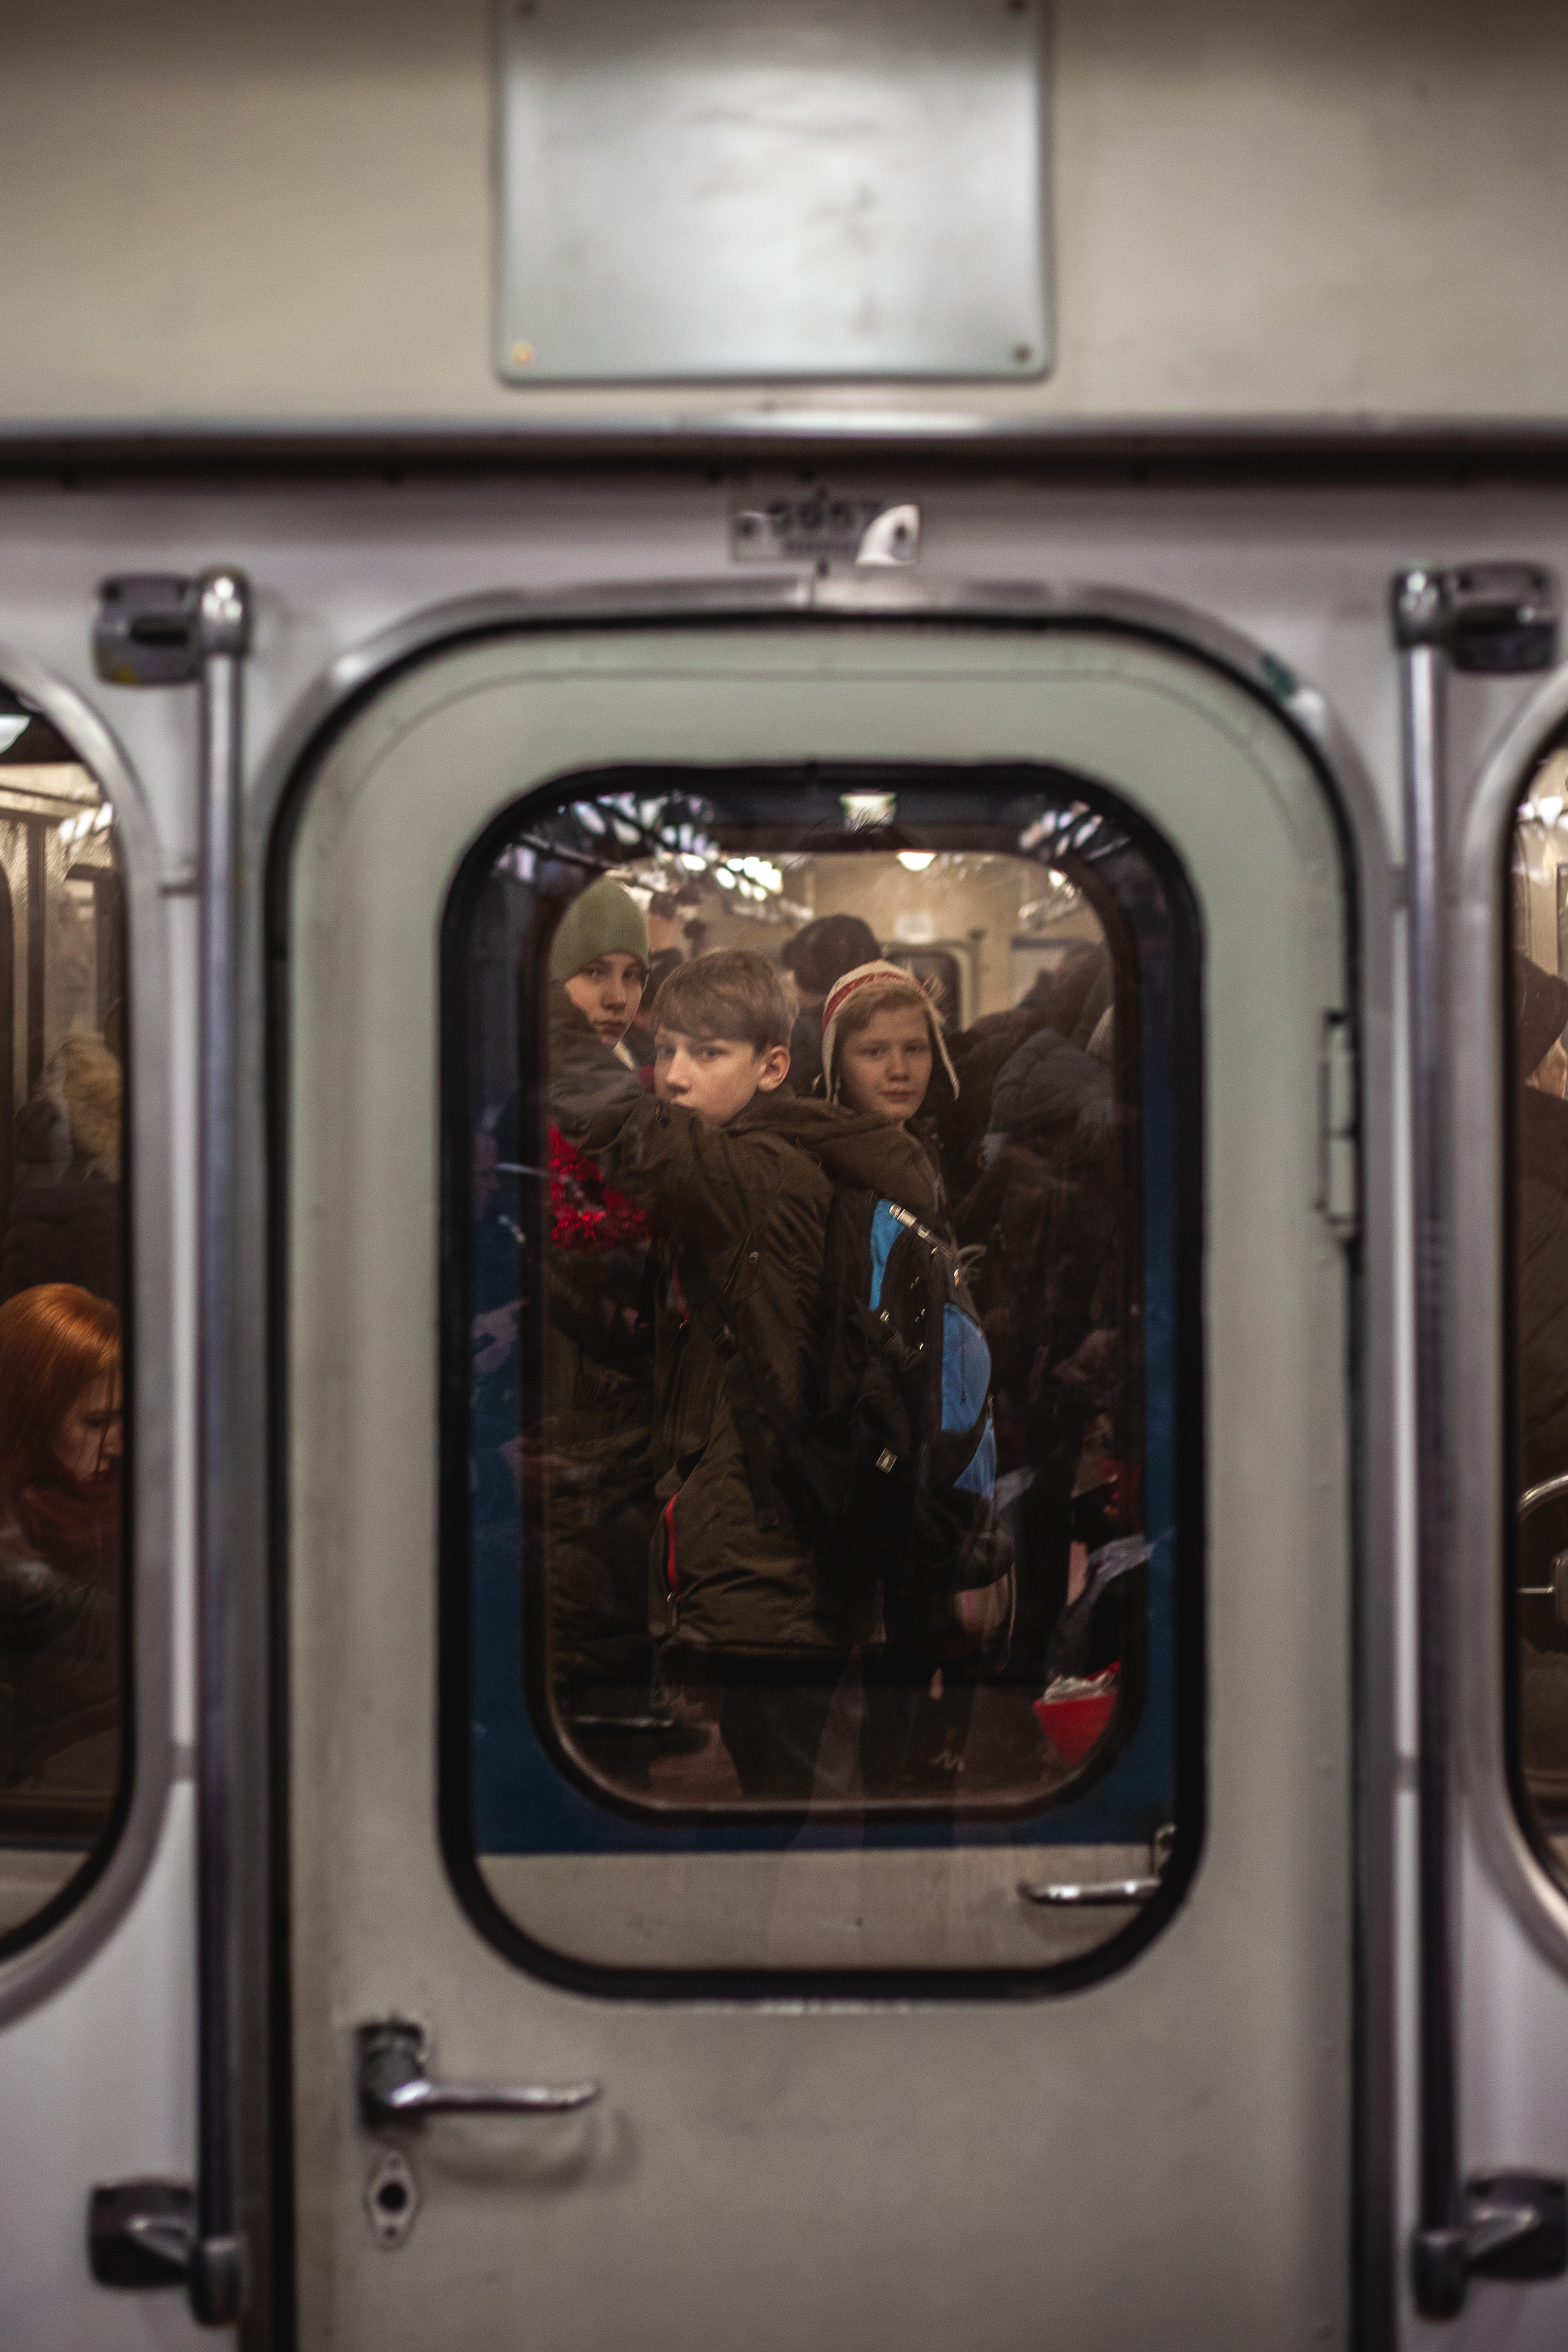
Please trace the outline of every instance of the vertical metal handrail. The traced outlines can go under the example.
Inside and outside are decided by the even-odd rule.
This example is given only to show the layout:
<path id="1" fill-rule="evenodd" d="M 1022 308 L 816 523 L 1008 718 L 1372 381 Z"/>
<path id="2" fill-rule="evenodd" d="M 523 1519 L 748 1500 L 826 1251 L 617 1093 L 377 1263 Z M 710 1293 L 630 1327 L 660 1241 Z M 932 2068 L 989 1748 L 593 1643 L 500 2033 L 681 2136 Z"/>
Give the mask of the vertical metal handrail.
<path id="1" fill-rule="evenodd" d="M 236 2224 L 233 2097 L 234 2011 L 230 1814 L 230 1634 L 227 1507 L 234 1458 L 232 1328 L 237 1061 L 237 924 L 241 896 L 242 676 L 250 634 L 249 587 L 242 573 L 216 569 L 199 583 L 201 861 L 198 1355 L 196 1415 L 196 1535 L 198 1675 L 197 1785 L 198 2175 L 188 2293 L 195 2315 L 207 2325 L 232 2325 L 244 2305 L 246 2283 L 245 2246 Z"/>
<path id="2" fill-rule="evenodd" d="M 1441 937 L 1444 894 L 1444 784 L 1448 600 L 1442 575 L 1419 569 L 1397 577 L 1393 591 L 1394 635 L 1402 657 L 1403 803 L 1407 899 L 1412 1181 L 1419 1760 L 1420 2078 L 1420 2210 L 1415 2252 L 1415 2300 L 1429 2316 L 1451 2315 L 1464 2302 L 1467 2278 L 1466 2239 L 1459 2183 L 1453 1969 L 1447 1480 L 1445 1459 L 1445 1351 L 1446 1223 L 1443 1194 L 1446 1008 Z"/>

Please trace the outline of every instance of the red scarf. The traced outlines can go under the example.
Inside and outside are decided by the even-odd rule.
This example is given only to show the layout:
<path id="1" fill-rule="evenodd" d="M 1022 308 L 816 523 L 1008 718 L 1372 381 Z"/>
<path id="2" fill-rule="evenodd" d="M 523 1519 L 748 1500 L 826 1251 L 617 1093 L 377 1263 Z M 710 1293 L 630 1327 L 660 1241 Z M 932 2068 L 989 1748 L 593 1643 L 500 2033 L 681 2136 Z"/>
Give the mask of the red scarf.
<path id="1" fill-rule="evenodd" d="M 652 1237 L 648 1217 L 605 1181 L 596 1163 L 574 1149 L 552 1124 L 547 1137 L 552 1219 L 551 1246 L 557 1249 L 602 1250 L 647 1244 Z"/>
<path id="2" fill-rule="evenodd" d="M 62 1471 L 51 1482 L 35 1482 L 20 1490 L 15 1507 L 16 1521 L 27 1544 L 50 1566 L 80 1580 L 112 1590 L 119 1584 L 121 1506 L 121 1482 L 117 1464 L 90 1481 L 79 1481 Z"/>

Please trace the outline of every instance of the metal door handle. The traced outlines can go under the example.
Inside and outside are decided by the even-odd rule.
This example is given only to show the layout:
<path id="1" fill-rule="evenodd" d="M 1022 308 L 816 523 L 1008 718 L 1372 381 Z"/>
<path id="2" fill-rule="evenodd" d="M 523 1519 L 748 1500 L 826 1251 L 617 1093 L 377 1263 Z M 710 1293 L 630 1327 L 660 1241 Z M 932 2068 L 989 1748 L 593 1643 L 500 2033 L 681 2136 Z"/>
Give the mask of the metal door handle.
<path id="1" fill-rule="evenodd" d="M 591 2080 L 556 2086 L 431 2080 L 427 2074 L 428 2043 L 422 2028 L 395 2019 L 366 2024 L 359 2029 L 358 2091 L 362 2118 L 371 2127 L 418 2123 L 429 2116 L 488 2114 L 546 2115 L 575 2112 L 601 2097 L 602 2084 Z"/>
<path id="2" fill-rule="evenodd" d="M 1161 1880 L 1150 1874 L 1121 1880 L 1074 1884 L 1047 1884 L 1019 1881 L 1017 1892 L 1026 1901 L 1049 1907 L 1090 1907 L 1147 1903 L 1160 1891 Z"/>
<path id="3" fill-rule="evenodd" d="M 1151 1841 L 1149 1874 L 1120 1880 L 1065 1884 L 1020 1881 L 1016 1891 L 1024 1900 L 1048 1907 L 1095 1907 L 1149 1903 L 1160 1891 L 1165 1869 L 1174 1848 L 1175 1826 L 1166 1823 L 1156 1830 Z"/>

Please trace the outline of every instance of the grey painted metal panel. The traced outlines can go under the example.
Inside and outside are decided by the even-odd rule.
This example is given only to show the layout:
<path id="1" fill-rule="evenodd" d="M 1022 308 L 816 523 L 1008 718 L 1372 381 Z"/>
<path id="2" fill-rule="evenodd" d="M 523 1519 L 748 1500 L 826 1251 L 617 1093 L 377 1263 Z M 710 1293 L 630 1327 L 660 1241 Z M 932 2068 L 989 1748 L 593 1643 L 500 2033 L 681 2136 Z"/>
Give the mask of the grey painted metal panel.
<path id="1" fill-rule="evenodd" d="M 262 644 L 253 691 L 258 761 L 249 844 L 258 852 L 300 744 L 339 698 L 420 645 L 532 613 L 642 612 L 848 604 L 881 611 L 906 582 L 723 581 L 727 492 L 671 475 L 637 483 L 405 484 L 257 490 L 205 479 L 185 491 L 10 499 L 0 581 L 0 628 L 111 711 L 146 782 L 170 889 L 185 888 L 193 816 L 193 698 L 112 693 L 91 683 L 83 583 L 116 568 L 198 568 L 219 553 L 252 565 L 263 589 Z M 1502 541 L 1568 566 L 1568 509 L 1552 490 L 1338 488 L 1307 497 L 1257 486 L 1186 494 L 943 479 L 923 463 L 897 487 L 920 497 L 931 529 L 928 593 L 953 611 L 1097 616 L 1192 644 L 1259 685 L 1282 673 L 1229 631 L 1246 627 L 1322 688 L 1361 743 L 1391 824 L 1395 822 L 1393 702 L 1382 594 L 1387 573 L 1415 548 L 1491 553 Z M 1389 933 L 1396 892 L 1376 811 L 1353 758 L 1324 740 L 1362 868 L 1367 1196 L 1360 1519 L 1366 1571 L 1358 1680 L 1364 1716 L 1363 1946 L 1374 2010 L 1383 1989 L 1381 1918 L 1392 1894 L 1382 1827 L 1388 1771 L 1393 1496 L 1399 1435 L 1393 1400 Z M 83 2085 L 75 2107 L 134 2169 L 181 2168 L 177 2039 L 168 2015 L 184 2008 L 185 1813 L 163 1876 L 99 1965 L 4 2038 L 7 2109 L 24 2117 Z M 44 2298 L 73 2343 L 127 2344 L 145 2308 L 91 2289 L 80 2254 L 80 2186 L 90 2169 L 79 2140 L 41 2147 L 36 2131 L 6 2250 L 4 2307 L 17 2322 Z M 179 901 L 179 985 L 163 1027 L 174 1062 L 180 1215 L 189 1211 L 190 901 Z M 1468 679 L 1456 698 L 1456 756 L 1466 765 L 1519 694 Z M 1535 2144 L 1517 2126 L 1521 2064 L 1490 2068 L 1489 2139 L 1518 2155 Z M 1494 1939 L 1487 1979 L 1506 2003 L 1522 1955 L 1507 1913 L 1494 1904 L 1477 1927 Z M 1386 2147 L 1386 2034 L 1375 2014 L 1365 2024 L 1371 2136 Z M 1284 713 L 1307 736 L 1332 733 L 1327 706 L 1303 687 Z M 1087 572 L 1119 583 L 1111 594 L 1043 586 L 1040 572 L 1058 581 Z M 264 1372 L 259 1292 L 247 1292 L 259 1412 Z M 1549 2088 L 1528 2032 L 1514 2042 L 1533 2089 Z M 482 589 L 510 591 L 474 607 L 428 608 Z M 628 584 L 592 596 L 582 584 L 609 576 Z M 963 579 L 1008 580 L 1005 589 L 964 591 Z M 1230 629 L 1198 615 L 1194 601 L 1226 617 Z M 1496 2316 L 1495 2287 L 1475 2315 Z"/>
<path id="2" fill-rule="evenodd" d="M 1038 377 L 1048 366 L 1041 0 L 500 0 L 500 220 L 497 368 L 517 383 Z"/>
<path id="3" fill-rule="evenodd" d="M 838 2328 L 916 2347 L 980 2331 L 996 2346 L 1034 2342 L 1043 2307 L 1084 2346 L 1195 2337 L 1224 2346 L 1344 2339 L 1348 2283 L 1351 1887 L 1344 1267 L 1313 1207 L 1319 1013 L 1343 988 L 1338 854 L 1317 777 L 1284 723 L 1197 661 L 1096 632 L 524 632 L 405 674 L 334 745 L 301 814 L 292 868 L 289 1324 L 295 2010 L 302 2315 L 308 2341 L 422 2343 L 458 2274 L 471 2342 L 509 2341 L 523 2293 L 541 2341 L 579 2345 L 637 2328 L 650 2346 L 743 2331 L 758 2346 L 822 2339 Z M 845 756 L 1051 755 L 1103 771 L 1179 843 L 1202 898 L 1206 971 L 1213 1810 L 1199 1877 L 1163 1937 L 1117 1976 L 1063 2002 L 688 2006 L 594 2000 L 530 1979 L 484 1947 L 450 1899 L 431 1822 L 434 1137 L 407 1108 L 434 1098 L 436 918 L 445 876 L 496 804 L 533 777 L 616 756 L 773 756 L 806 725 L 812 750 Z M 395 2273 L 366 2230 L 344 2032 L 363 2016 L 425 2008 L 448 2074 L 591 2075 L 607 2085 L 602 2115 L 537 2147 L 430 2137 L 416 2156 L 426 2207 Z M 984 2117 L 978 2172 L 932 2112 Z M 1104 2294 L 1131 2207 L 1142 2253 Z M 706 1865 L 680 1862 L 694 1908 Z M 546 2210 L 522 2181 L 560 2184 Z"/>

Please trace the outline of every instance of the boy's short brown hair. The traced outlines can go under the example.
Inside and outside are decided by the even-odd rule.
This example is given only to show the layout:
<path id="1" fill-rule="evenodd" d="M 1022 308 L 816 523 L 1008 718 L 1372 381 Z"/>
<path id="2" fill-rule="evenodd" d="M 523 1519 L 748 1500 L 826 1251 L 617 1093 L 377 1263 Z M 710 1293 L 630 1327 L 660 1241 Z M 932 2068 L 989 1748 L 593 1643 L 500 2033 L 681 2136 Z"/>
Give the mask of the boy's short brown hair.
<path id="1" fill-rule="evenodd" d="M 687 1035 L 745 1043 L 759 1054 L 777 1045 L 787 1046 L 795 1012 L 788 984 L 778 965 L 754 950 L 718 950 L 677 967 L 666 979 L 647 1017 L 652 1027 L 678 1030 Z"/>

